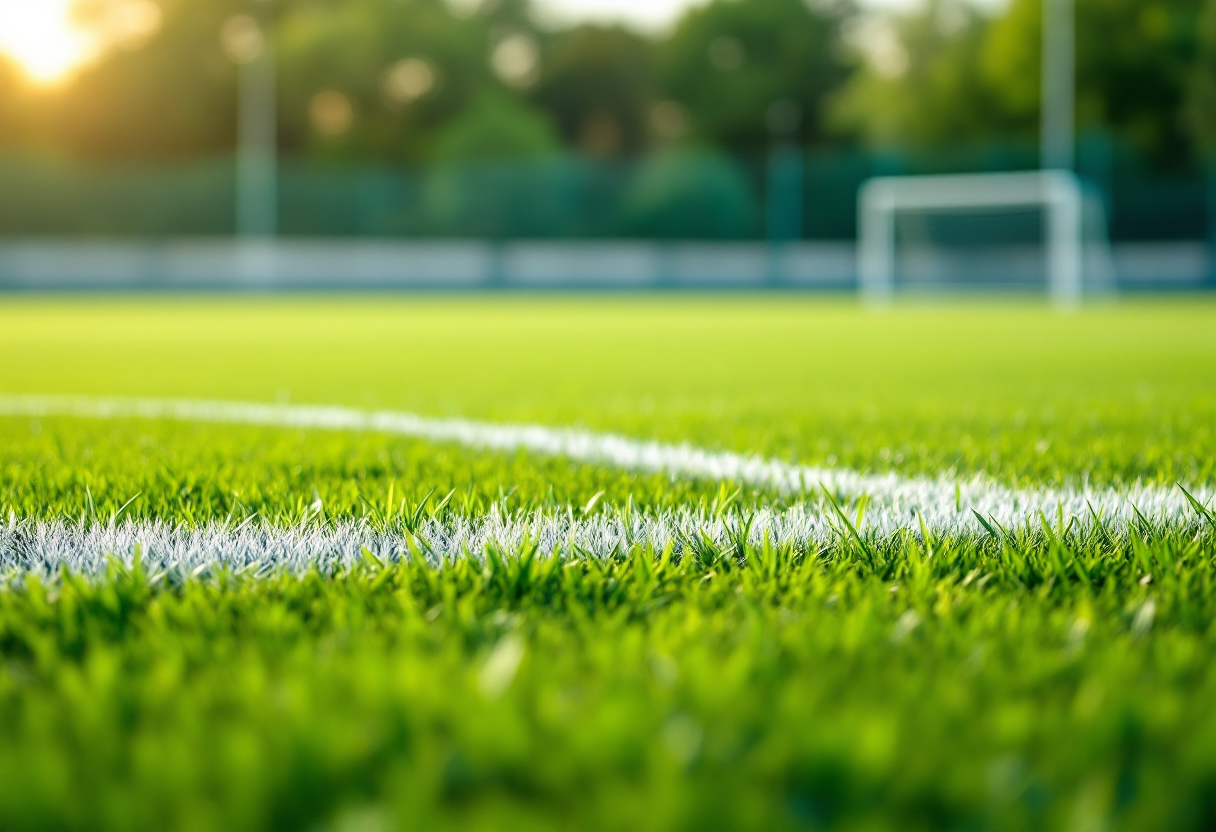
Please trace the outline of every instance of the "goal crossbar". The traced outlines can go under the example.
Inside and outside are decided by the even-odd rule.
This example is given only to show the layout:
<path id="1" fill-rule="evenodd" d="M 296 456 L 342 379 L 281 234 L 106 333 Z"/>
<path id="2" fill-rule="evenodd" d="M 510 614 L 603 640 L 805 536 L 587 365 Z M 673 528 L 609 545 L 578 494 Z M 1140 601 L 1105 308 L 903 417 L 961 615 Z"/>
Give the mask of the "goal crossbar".
<path id="1" fill-rule="evenodd" d="M 1074 306 L 1081 301 L 1085 268 L 1085 196 L 1079 178 L 1067 171 L 1040 171 L 1036 172 L 931 176 L 880 177 L 869 180 L 862 188 L 859 198 L 858 280 L 861 294 L 872 302 L 889 302 L 896 290 L 896 215 L 901 211 L 947 211 L 951 210 L 1041 208 L 1047 213 L 1044 229 L 1048 283 L 1053 300 L 1061 306 Z"/>

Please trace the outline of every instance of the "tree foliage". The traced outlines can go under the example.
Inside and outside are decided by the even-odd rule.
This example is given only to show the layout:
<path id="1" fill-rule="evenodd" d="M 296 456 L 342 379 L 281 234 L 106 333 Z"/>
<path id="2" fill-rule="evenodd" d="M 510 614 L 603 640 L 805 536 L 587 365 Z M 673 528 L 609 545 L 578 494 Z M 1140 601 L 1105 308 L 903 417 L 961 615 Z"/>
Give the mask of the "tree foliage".
<path id="1" fill-rule="evenodd" d="M 219 34 L 226 19 L 255 7 L 241 0 L 161 0 L 162 25 L 155 37 L 134 48 L 115 48 L 101 60 L 83 69 L 66 88 L 42 97 L 40 133 L 44 142 L 75 154 L 99 157 L 156 157 L 194 155 L 232 147 L 235 128 L 236 67 L 222 53 Z"/>
<path id="2" fill-rule="evenodd" d="M 993 22 L 960 0 L 931 0 L 922 8 L 902 16 L 858 22 L 852 33 L 853 41 L 870 53 L 862 68 L 852 76 L 833 103 L 833 118 L 837 129 L 857 133 L 873 144 L 931 144 L 1007 134 L 1011 127 L 1018 127 L 1015 109 L 992 97 L 991 81 L 984 76 L 986 49 Z"/>
<path id="3" fill-rule="evenodd" d="M 849 9 L 839 2 L 813 6 L 802 0 L 715 0 L 707 5 L 688 11 L 671 37 L 657 45 L 660 84 L 667 95 L 687 107 L 694 132 L 706 141 L 731 147 L 752 147 L 766 143 L 774 134 L 783 138 L 822 139 L 826 131 L 821 117 L 822 101 L 847 78 L 848 68 L 843 52 L 839 48 L 839 31 Z"/>
<path id="4" fill-rule="evenodd" d="M 837 104 L 837 122 L 878 142 L 941 143 L 1015 136 L 1032 138 L 1038 126 L 1041 77 L 1042 0 L 1013 0 L 1005 11 L 988 17 L 956 0 L 930 0 L 925 6 L 896 20 L 891 48 L 901 54 L 887 66 L 880 57 L 852 78 Z M 1077 0 L 1077 111 L 1079 128 L 1112 131 L 1145 154 L 1161 158 L 1185 156 L 1194 138 L 1186 119 L 1188 86 L 1199 54 L 1199 5 L 1193 0 Z M 1208 53 L 1216 52 L 1216 37 L 1211 37 Z"/>
<path id="5" fill-rule="evenodd" d="M 597 156 L 640 151 L 647 146 L 650 136 L 647 113 L 655 95 L 653 81 L 653 58 L 651 44 L 641 36 L 619 27 L 582 26 L 558 35 L 552 40 L 546 53 L 544 71 L 534 95 L 535 102 L 553 114 L 567 142 Z"/>
<path id="6" fill-rule="evenodd" d="M 0 147 L 33 144 L 81 157 L 146 159 L 227 154 L 235 145 L 238 69 L 222 49 L 220 31 L 237 15 L 254 15 L 275 38 L 280 142 L 287 153 L 332 159 L 421 162 L 473 152 L 446 147 L 495 113 L 506 121 L 487 130 L 509 137 L 485 152 L 499 156 L 515 144 L 522 123 L 542 124 L 568 149 L 601 157 L 635 155 L 680 143 L 748 154 L 781 140 L 810 144 L 844 139 L 880 145 L 955 145 L 961 141 L 1033 140 L 1038 125 L 1042 0 L 1013 0 L 999 11 L 985 11 L 966 0 L 926 0 L 908 13 L 878 16 L 842 0 L 716 0 L 691 8 L 665 36 L 645 36 L 620 27 L 584 25 L 554 31 L 539 25 L 528 0 L 158 0 L 160 27 L 150 39 L 119 43 L 59 88 L 33 89 L 8 64 L 0 64 Z M 1078 112 L 1080 128 L 1108 131 L 1158 161 L 1184 159 L 1216 142 L 1216 0 L 1078 0 Z M 88 0 L 79 9 L 86 25 L 118 0 Z M 553 142 L 526 141 L 534 149 Z"/>
<path id="7" fill-rule="evenodd" d="M 1188 91 L 1188 125 L 1195 136 L 1202 152 L 1210 154 L 1216 151 L 1216 0 L 1208 0 L 1198 28 L 1199 56 L 1193 71 Z"/>

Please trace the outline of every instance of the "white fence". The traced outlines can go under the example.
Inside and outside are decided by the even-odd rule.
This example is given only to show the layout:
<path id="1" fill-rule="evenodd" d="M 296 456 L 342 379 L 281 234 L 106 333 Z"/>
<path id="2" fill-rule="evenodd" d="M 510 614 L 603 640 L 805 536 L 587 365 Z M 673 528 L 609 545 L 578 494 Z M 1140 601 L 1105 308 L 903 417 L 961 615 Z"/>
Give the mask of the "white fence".
<path id="1" fill-rule="evenodd" d="M 798 243 L 772 247 L 761 243 L 550 242 L 433 242 L 286 240 L 260 244 L 239 243 L 229 239 L 150 242 L 33 239 L 0 241 L 0 291 L 136 291 L 412 290 L 452 291 L 500 288 L 545 290 L 610 289 L 728 289 L 771 288 L 848 291 L 856 289 L 855 248 L 849 243 Z M 1210 253 L 1206 242 L 1116 245 L 1113 254 L 1115 278 L 1120 287 L 1134 289 L 1189 289 L 1209 285 Z M 1034 269 L 1039 259 L 1010 257 L 1004 262 Z"/>

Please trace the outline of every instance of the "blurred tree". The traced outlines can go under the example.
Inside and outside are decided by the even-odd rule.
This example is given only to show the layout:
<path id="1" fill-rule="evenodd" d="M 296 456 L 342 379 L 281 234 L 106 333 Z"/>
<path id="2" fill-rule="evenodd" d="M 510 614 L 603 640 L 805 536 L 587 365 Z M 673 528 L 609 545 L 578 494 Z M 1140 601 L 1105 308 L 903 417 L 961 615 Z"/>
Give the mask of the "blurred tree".
<path id="1" fill-rule="evenodd" d="M 861 29 L 854 41 L 869 55 L 865 68 L 852 79 L 836 105 L 837 124 L 855 129 L 871 142 L 938 143 L 1017 136 L 1032 140 L 1037 134 L 1039 116 L 1042 0 L 1015 0 L 998 16 L 987 19 L 961 0 L 932 0 L 919 10 L 893 20 L 889 28 Z M 1188 156 L 1189 140 L 1184 117 L 1188 82 L 1197 52 L 1198 4 L 1195 0 L 1077 0 L 1077 71 L 1079 127 L 1110 130 L 1138 149 L 1162 161 Z"/>
<path id="2" fill-rule="evenodd" d="M 44 113 L 49 141 L 81 155 L 142 158 L 192 155 L 230 150 L 235 130 L 235 66 L 225 57 L 220 45 L 220 31 L 227 19 L 269 4 L 257 4 L 244 0 L 160 0 L 157 30 L 145 38 L 115 44 L 103 59 L 81 70 L 71 84 L 44 97 Z M 104 3 L 93 2 L 84 8 L 96 20 L 104 20 Z"/>
<path id="3" fill-rule="evenodd" d="M 19 146 L 27 139 L 28 118 L 25 112 L 26 100 L 26 91 L 24 79 L 16 66 L 0 56 L 0 148 Z"/>
<path id="4" fill-rule="evenodd" d="M 713 0 L 708 5 L 690 10 L 680 21 L 672 35 L 657 46 L 658 79 L 662 92 L 685 107 L 693 137 L 737 150 L 752 149 L 767 143 L 774 135 L 805 141 L 820 139 L 825 133 L 821 107 L 826 95 L 846 79 L 850 65 L 839 45 L 839 32 L 851 9 L 845 2 L 794 0 Z"/>
<path id="5" fill-rule="evenodd" d="M 468 17 L 475 16 L 471 12 L 489 23 L 494 28 L 500 32 L 512 30 L 521 30 L 530 31 L 533 27 L 533 20 L 531 0 L 455 0 L 457 9 L 464 9 Z"/>
<path id="6" fill-rule="evenodd" d="M 962 139 L 1007 135 L 1011 129 L 1026 131 L 1028 123 L 994 97 L 989 79 L 976 69 L 984 65 L 990 23 L 969 3 L 959 0 L 930 0 L 923 6 L 903 16 L 873 16 L 857 20 L 848 34 L 849 42 L 865 56 L 865 64 L 851 79 L 832 105 L 832 122 L 841 129 L 858 132 L 866 140 L 876 145 L 945 143 Z M 1037 108 L 1037 91 L 1031 106 Z"/>
<path id="7" fill-rule="evenodd" d="M 535 27 L 527 0 L 77 0 L 79 20 L 106 33 L 113 48 L 59 89 L 28 91 L 12 69 L 0 63 L 0 143 L 38 141 L 79 155 L 112 158 L 165 158 L 230 153 L 235 139 L 237 69 L 221 46 L 220 32 L 238 16 L 258 16 L 274 27 L 278 57 L 280 142 L 287 151 L 322 158 L 416 162 L 474 152 L 500 157 L 512 146 L 528 154 L 558 138 L 590 155 L 625 155 L 682 140 L 738 152 L 759 149 L 775 139 L 813 143 L 833 135 L 854 135 L 876 144 L 950 145 L 962 140 L 1035 139 L 1038 124 L 1040 0 L 1013 0 L 1000 12 L 981 13 L 969 0 L 927 0 L 915 11 L 894 17 L 855 14 L 849 0 L 713 0 L 686 13 L 670 35 L 655 41 L 620 28 L 588 26 L 548 33 Z M 1108 129 L 1144 152 L 1165 160 L 1189 158 L 1196 143 L 1216 144 L 1216 0 L 1079 0 L 1079 119 L 1081 127 Z"/>
<path id="8" fill-rule="evenodd" d="M 568 207 L 551 197 L 570 181 L 570 174 L 559 165 L 560 137 L 549 116 L 500 91 L 481 95 L 437 136 L 430 156 L 435 163 L 428 172 L 425 189 L 425 212 L 433 233 L 448 234 L 458 231 L 491 237 L 545 235 L 557 233 L 569 219 Z"/>
<path id="9" fill-rule="evenodd" d="M 1199 52 L 1190 81 L 1188 101 L 1188 125 L 1201 152 L 1210 159 L 1216 152 L 1216 0 L 1207 0 L 1199 27 Z"/>
<path id="10" fill-rule="evenodd" d="M 147 158 L 203 155 L 231 152 L 235 135 L 237 69 L 221 45 L 221 31 L 237 17 L 254 16 L 274 35 L 277 58 L 280 143 L 284 149 L 321 157 L 421 161 L 439 134 L 487 90 L 518 97 L 526 86 L 508 84 L 494 68 L 495 47 L 508 35 L 535 36 L 527 17 L 527 0 L 491 0 L 465 11 L 443 0 L 111 0 L 80 0 L 80 19 L 87 25 L 108 26 L 112 4 L 153 2 L 159 10 L 156 32 L 143 39 L 116 42 L 113 48 L 61 90 L 42 95 L 41 117 L 51 142 L 80 155 Z"/>
<path id="11" fill-rule="evenodd" d="M 560 140 L 556 129 L 547 115 L 501 93 L 488 93 L 478 98 L 438 134 L 430 156 L 437 162 L 494 161 L 540 157 L 556 154 L 560 148 Z"/>
<path id="12" fill-rule="evenodd" d="M 1199 0 L 1077 0 L 1078 126 L 1112 131 L 1126 142 L 1160 162 L 1180 161 L 1190 157 L 1191 142 L 1185 119 L 1187 86 L 1198 51 Z M 1037 125 L 1041 16 L 1042 0 L 1015 0 L 1009 10 L 994 24 L 986 70 L 1009 109 L 1016 108 Z"/>
<path id="13" fill-rule="evenodd" d="M 640 36 L 619 27 L 584 26 L 556 35 L 546 51 L 544 69 L 532 99 L 553 116 L 566 142 L 589 154 L 605 156 L 640 152 L 647 145 L 648 129 L 647 115 L 654 98 L 651 70 L 652 44 Z"/>
<path id="14" fill-rule="evenodd" d="M 490 68 L 490 22 L 481 16 L 457 17 L 443 0 L 348 0 L 302 4 L 283 17 L 279 30 L 281 142 L 285 147 L 327 156 L 408 160 L 419 160 L 426 155 L 438 132 L 460 115 L 486 89 L 500 87 Z M 326 119 L 326 100 L 334 110 L 345 99 L 349 118 Z"/>

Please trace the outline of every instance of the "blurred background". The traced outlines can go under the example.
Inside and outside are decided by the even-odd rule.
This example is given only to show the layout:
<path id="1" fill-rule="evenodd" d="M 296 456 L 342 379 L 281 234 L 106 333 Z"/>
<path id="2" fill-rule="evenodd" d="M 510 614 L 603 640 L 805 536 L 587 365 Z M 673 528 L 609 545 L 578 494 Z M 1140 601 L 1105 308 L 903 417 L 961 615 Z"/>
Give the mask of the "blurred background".
<path id="1" fill-rule="evenodd" d="M 0 289 L 210 288 L 763 287 L 849 290 L 855 286 L 858 188 L 873 176 L 1033 170 L 1040 166 L 1044 0 L 77 0 L 0 0 Z M 1125 291 L 1216 289 L 1216 0 L 1075 0 L 1075 171 L 1101 202 L 1116 284 Z M 920 219 L 899 234 L 939 246 L 1038 246 L 1043 222 L 1035 210 Z M 1007 257 L 966 261 L 977 283 L 989 272 L 1012 284 L 1040 276 L 999 272 Z"/>

